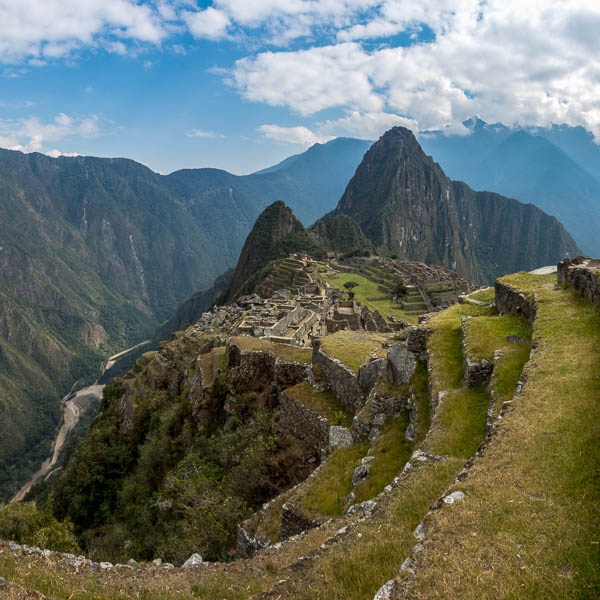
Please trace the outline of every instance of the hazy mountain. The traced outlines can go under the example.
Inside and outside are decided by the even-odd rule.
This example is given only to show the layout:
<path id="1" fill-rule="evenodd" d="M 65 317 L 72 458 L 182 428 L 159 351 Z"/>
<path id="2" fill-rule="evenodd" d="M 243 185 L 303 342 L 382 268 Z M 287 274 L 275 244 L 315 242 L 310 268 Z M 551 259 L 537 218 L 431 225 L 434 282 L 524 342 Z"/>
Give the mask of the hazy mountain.
<path id="1" fill-rule="evenodd" d="M 369 150 L 348 186 L 336 209 L 323 219 L 326 223 L 341 214 L 352 216 L 379 253 L 397 254 L 398 258 L 448 266 L 475 282 L 490 282 L 499 275 L 542 265 L 555 263 L 563 257 L 577 253 L 576 244 L 558 221 L 536 208 L 490 192 L 476 192 L 463 183 L 450 180 L 437 163 L 424 153 L 412 133 L 405 128 L 395 127 L 382 136 Z"/>
<path id="2" fill-rule="evenodd" d="M 600 175 L 600 148 L 594 143 L 591 135 L 580 127 L 574 128 L 564 125 L 547 128 L 530 128 L 512 129 L 500 124 L 487 124 L 476 117 L 463 123 L 472 133 L 468 135 L 446 135 L 442 132 L 426 132 L 419 137 L 425 151 L 432 155 L 450 177 L 464 181 L 474 188 L 494 191 L 537 206 L 560 220 L 587 254 L 600 255 L 600 242 L 596 232 L 600 230 L 600 180 L 592 175 Z"/>
<path id="3" fill-rule="evenodd" d="M 50 435 L 59 421 L 59 400 L 77 380 L 91 380 L 104 357 L 153 335 L 159 323 L 171 317 L 178 322 L 200 306 L 213 301 L 215 290 L 197 296 L 173 316 L 178 303 L 213 284 L 214 279 L 236 264 L 243 244 L 261 210 L 281 198 L 307 223 L 313 223 L 325 210 L 333 208 L 368 146 L 368 142 L 344 139 L 313 147 L 267 173 L 239 177 L 217 169 L 180 170 L 165 177 L 132 160 L 85 157 L 55 157 L 0 150 L 0 384 L 0 494 L 12 492 L 48 452 Z"/>

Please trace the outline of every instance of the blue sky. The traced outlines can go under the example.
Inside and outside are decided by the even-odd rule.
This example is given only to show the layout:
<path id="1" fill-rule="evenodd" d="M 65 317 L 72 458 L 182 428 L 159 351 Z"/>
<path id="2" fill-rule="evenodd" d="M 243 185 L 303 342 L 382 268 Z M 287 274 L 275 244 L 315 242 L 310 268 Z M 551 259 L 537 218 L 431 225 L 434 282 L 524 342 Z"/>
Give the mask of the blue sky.
<path id="1" fill-rule="evenodd" d="M 525 3 L 515 0 L 221 0 L 197 2 L 193 0 L 0 0 L 0 147 L 49 153 L 131 157 L 164 174 L 180 168 L 210 166 L 244 174 L 274 163 L 315 143 L 341 135 L 374 139 L 396 123 L 417 130 L 436 128 L 467 134 L 460 122 L 472 115 L 509 124 L 547 125 L 554 122 L 582 126 L 600 136 L 600 67 L 596 59 L 600 51 L 600 7 L 595 0 L 541 0 Z"/>

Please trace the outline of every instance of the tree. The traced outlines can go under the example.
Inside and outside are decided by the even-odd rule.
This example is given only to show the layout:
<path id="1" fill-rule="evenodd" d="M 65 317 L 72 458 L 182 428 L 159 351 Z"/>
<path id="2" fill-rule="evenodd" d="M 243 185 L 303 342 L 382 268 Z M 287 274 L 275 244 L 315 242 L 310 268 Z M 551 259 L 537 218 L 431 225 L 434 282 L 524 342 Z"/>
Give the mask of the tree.
<path id="1" fill-rule="evenodd" d="M 349 281 L 345 283 L 344 282 L 344 286 L 347 290 L 351 290 L 353 288 L 358 286 L 359 285 L 357 282 L 353 281 Z"/>
<path id="2" fill-rule="evenodd" d="M 396 283 L 394 290 L 394 296 L 398 297 L 402 297 L 406 296 L 408 290 L 405 284 L 402 280 L 401 280 Z"/>

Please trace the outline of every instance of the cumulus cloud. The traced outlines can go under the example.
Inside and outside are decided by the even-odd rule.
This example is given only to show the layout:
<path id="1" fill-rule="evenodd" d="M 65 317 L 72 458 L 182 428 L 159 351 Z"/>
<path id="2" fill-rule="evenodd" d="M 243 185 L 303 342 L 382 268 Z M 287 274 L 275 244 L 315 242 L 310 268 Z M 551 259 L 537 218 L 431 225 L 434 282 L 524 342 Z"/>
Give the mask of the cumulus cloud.
<path id="1" fill-rule="evenodd" d="M 230 23 L 230 19 L 226 13 L 213 7 L 209 7 L 204 10 L 197 12 L 188 12 L 184 13 L 184 19 L 193 35 L 197 37 L 216 40 L 221 39 L 227 36 L 227 29 Z"/>
<path id="2" fill-rule="evenodd" d="M 73 136 L 88 138 L 94 137 L 100 133 L 100 118 L 96 115 L 81 117 L 72 117 L 64 113 L 60 113 L 52 121 L 43 123 L 37 116 L 32 116 L 25 119 L 9 120 L 0 120 L 0 147 L 27 152 L 44 152 L 47 144 L 54 143 Z M 53 157 L 60 150 L 52 149 L 47 151 Z"/>
<path id="3" fill-rule="evenodd" d="M 544 125 L 554 122 L 583 125 L 600 136 L 600 68 L 596 59 L 600 45 L 600 5 L 592 1 L 564 2 L 551 0 L 527 3 L 515 0 L 452 0 L 391 0 L 380 3 L 362 29 L 355 24 L 339 28 L 336 43 L 293 51 L 263 52 L 238 60 L 233 70 L 231 81 L 246 100 L 287 107 L 302 115 L 312 115 L 324 109 L 340 108 L 353 114 L 357 112 L 366 124 L 377 114 L 393 114 L 408 119 L 419 129 L 437 128 L 479 113 L 487 120 Z M 359 40 L 426 25 L 433 31 L 433 40 L 405 46 L 381 45 L 374 48 Z"/>
<path id="4" fill-rule="evenodd" d="M 264 124 L 257 129 L 262 134 L 264 138 L 282 142 L 304 145 L 308 146 L 312 144 L 325 142 L 335 137 L 330 135 L 319 135 L 308 128 L 303 126 L 289 127 L 284 127 L 273 124 Z"/>
<path id="5" fill-rule="evenodd" d="M 224 138 L 225 136 L 219 133 L 197 129 L 194 129 L 187 133 L 187 137 L 213 138 Z"/>
<path id="6" fill-rule="evenodd" d="M 28 58 L 38 60 L 64 58 L 79 48 L 97 46 L 116 52 L 123 51 L 125 41 L 154 45 L 159 44 L 169 35 L 169 23 L 160 13 L 157 6 L 168 4 L 152 2 L 140 3 L 134 0 L 0 0 L 0 59 L 4 62 L 17 62 Z"/>
<path id="7" fill-rule="evenodd" d="M 57 149 L 52 149 L 52 150 L 45 152 L 45 154 L 53 158 L 57 158 L 62 156 L 67 157 L 76 157 L 81 155 L 78 153 L 64 153 Z"/>

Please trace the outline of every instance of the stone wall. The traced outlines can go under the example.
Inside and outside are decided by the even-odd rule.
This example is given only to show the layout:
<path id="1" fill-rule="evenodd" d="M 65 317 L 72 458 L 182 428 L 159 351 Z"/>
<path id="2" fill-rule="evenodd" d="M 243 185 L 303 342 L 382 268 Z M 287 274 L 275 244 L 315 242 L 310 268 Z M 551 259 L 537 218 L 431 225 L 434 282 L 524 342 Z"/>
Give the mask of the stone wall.
<path id="1" fill-rule="evenodd" d="M 306 530 L 319 526 L 321 522 L 303 516 L 296 508 L 293 504 L 286 502 L 282 507 L 279 541 L 283 541 Z"/>
<path id="2" fill-rule="evenodd" d="M 402 334 L 402 338 L 406 340 L 407 345 L 406 346 L 408 350 L 414 354 L 417 359 L 422 360 L 427 360 L 427 339 L 432 332 L 429 328 L 421 326 L 413 326 L 406 328 Z"/>
<path id="3" fill-rule="evenodd" d="M 322 373 L 325 381 L 327 385 L 350 412 L 354 414 L 363 400 L 363 394 L 359 385 L 357 375 L 337 359 L 327 356 L 321 349 L 319 340 L 313 340 L 313 365 L 318 366 Z"/>
<path id="4" fill-rule="evenodd" d="M 309 451 L 315 454 L 320 454 L 320 451 L 328 446 L 329 442 L 329 424 L 326 419 L 294 399 L 284 391 L 280 396 L 280 415 L 279 424 L 282 429 L 289 432 L 302 441 Z"/>
<path id="5" fill-rule="evenodd" d="M 572 260 L 567 258 L 558 264 L 558 271 L 557 275 L 559 283 L 567 285 L 579 293 L 588 300 L 600 304 L 600 259 L 593 259 L 586 257 L 578 257 Z"/>
<path id="6" fill-rule="evenodd" d="M 472 317 L 461 317 L 461 331 L 464 362 L 464 377 L 465 385 L 470 388 L 480 385 L 487 385 L 490 381 L 494 367 L 493 363 L 484 358 L 478 361 L 471 360 L 468 356 L 468 347 L 466 341 L 466 334 L 465 323 Z"/>
<path id="7" fill-rule="evenodd" d="M 495 299 L 497 308 L 500 315 L 511 313 L 521 313 L 532 325 L 535 319 L 536 311 L 535 301 L 532 295 L 520 290 L 514 288 L 498 280 L 495 283 Z"/>

